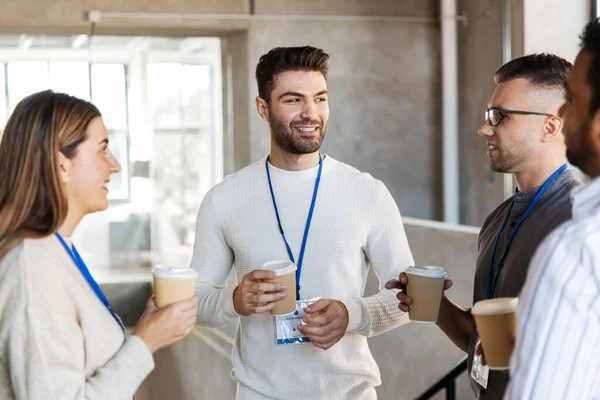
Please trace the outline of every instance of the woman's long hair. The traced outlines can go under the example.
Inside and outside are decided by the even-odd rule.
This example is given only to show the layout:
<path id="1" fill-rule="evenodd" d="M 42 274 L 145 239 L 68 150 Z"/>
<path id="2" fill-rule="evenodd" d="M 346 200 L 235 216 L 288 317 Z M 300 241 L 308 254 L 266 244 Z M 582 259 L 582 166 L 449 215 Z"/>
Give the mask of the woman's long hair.
<path id="1" fill-rule="evenodd" d="M 0 260 L 13 247 L 26 238 L 41 238 L 54 233 L 65 220 L 68 208 L 66 195 L 64 191 L 59 169 L 59 151 L 71 160 L 76 154 L 77 148 L 86 138 L 86 130 L 92 120 L 101 115 L 99 111 L 93 104 L 78 98 L 48 90 L 36 93 L 25 98 L 16 107 L 8 121 L 0 142 Z"/>

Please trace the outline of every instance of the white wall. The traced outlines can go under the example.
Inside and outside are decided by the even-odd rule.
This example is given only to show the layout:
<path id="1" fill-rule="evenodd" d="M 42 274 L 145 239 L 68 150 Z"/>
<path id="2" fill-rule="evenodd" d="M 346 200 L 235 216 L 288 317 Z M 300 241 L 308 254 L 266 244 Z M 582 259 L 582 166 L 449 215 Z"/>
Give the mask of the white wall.
<path id="1" fill-rule="evenodd" d="M 540 52 L 551 52 L 573 62 L 579 50 L 579 37 L 584 27 L 590 19 L 590 0 L 525 0 L 524 5 L 524 46 L 525 54 Z"/>

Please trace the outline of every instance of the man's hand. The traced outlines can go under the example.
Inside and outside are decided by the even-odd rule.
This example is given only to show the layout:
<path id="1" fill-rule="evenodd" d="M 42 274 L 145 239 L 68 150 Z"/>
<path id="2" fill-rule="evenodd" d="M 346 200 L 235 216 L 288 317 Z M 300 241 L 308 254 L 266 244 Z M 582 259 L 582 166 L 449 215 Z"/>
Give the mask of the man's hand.
<path id="1" fill-rule="evenodd" d="M 480 356 L 480 361 L 483 366 L 487 365 L 483 348 L 480 341 L 479 341 L 476 346 L 475 351 L 475 355 Z M 514 346 L 516 340 L 515 336 L 511 336 L 510 341 L 511 345 Z M 507 369 L 502 371 L 502 372 L 507 373 L 510 371 Z"/>
<path id="2" fill-rule="evenodd" d="M 413 301 L 411 297 L 407 296 L 406 291 L 406 286 L 408 282 L 408 277 L 403 271 L 400 275 L 398 280 L 394 279 L 388 281 L 385 286 L 388 289 L 397 289 L 401 290 L 396 296 L 400 303 L 398 307 L 401 311 L 406 312 L 410 312 L 410 306 Z M 451 280 L 446 279 L 444 282 L 443 289 L 445 291 L 452 287 L 453 283 Z"/>
<path id="3" fill-rule="evenodd" d="M 283 299 L 286 295 L 286 285 L 282 283 L 274 283 L 264 282 L 265 279 L 272 279 L 276 277 L 276 272 L 268 270 L 254 270 L 245 275 L 238 286 L 234 291 L 233 295 L 234 307 L 236 312 L 241 315 L 246 316 L 253 314 L 258 314 L 268 312 L 276 305 L 276 301 Z"/>
<path id="4" fill-rule="evenodd" d="M 303 310 L 310 315 L 303 317 L 303 322 L 308 325 L 298 325 L 297 329 L 305 336 L 310 339 L 315 346 L 325 350 L 329 349 L 343 337 L 346 331 L 349 321 L 348 312 L 344 304 L 337 300 L 325 299 L 321 299 Z"/>
<path id="5" fill-rule="evenodd" d="M 485 366 L 487 364 L 483 350 L 482 345 L 481 347 L 481 342 L 478 342 L 475 349 L 475 355 L 480 356 L 480 361 L 481 365 Z"/>

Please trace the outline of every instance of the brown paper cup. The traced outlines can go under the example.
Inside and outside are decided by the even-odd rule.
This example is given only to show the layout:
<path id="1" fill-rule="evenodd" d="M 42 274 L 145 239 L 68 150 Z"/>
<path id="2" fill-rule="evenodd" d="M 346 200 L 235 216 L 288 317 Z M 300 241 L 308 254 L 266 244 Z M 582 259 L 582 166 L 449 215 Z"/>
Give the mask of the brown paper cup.
<path id="1" fill-rule="evenodd" d="M 495 370 L 504 370 L 509 369 L 511 355 L 514 349 L 513 339 L 516 333 L 516 310 L 518 303 L 518 298 L 495 298 L 497 299 L 484 300 L 476 303 L 472 309 L 484 354 L 486 362 L 490 369 Z"/>
<path id="2" fill-rule="evenodd" d="M 277 277 L 272 279 L 266 280 L 264 281 L 283 283 L 287 286 L 286 293 L 286 297 L 277 301 L 275 307 L 270 312 L 274 315 L 283 315 L 291 313 L 296 310 L 296 265 L 290 261 L 271 261 L 263 265 L 261 269 L 268 270 L 272 270 L 277 273 Z"/>
<path id="3" fill-rule="evenodd" d="M 186 300 L 194 296 L 197 277 L 197 272 L 192 269 L 166 268 L 158 267 L 153 270 L 154 298 L 156 306 L 160 308 L 184 300 Z"/>
<path id="4" fill-rule="evenodd" d="M 411 321 L 429 323 L 435 323 L 437 320 L 441 301 L 443 294 L 443 287 L 446 274 L 442 267 L 423 266 L 425 267 L 409 267 L 405 272 L 408 278 L 408 282 L 406 286 L 406 294 L 412 298 L 413 302 L 410 306 L 409 317 Z"/>

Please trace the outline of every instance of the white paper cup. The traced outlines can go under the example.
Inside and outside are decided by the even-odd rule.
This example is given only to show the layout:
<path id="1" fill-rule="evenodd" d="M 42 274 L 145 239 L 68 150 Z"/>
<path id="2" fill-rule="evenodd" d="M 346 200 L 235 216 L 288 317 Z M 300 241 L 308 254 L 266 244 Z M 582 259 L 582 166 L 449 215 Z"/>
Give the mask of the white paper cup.
<path id="1" fill-rule="evenodd" d="M 270 310 L 273 315 L 283 315 L 291 313 L 296 310 L 296 272 L 297 268 L 295 264 L 288 260 L 276 260 L 265 263 L 262 267 L 262 269 L 275 271 L 277 275 L 275 278 L 266 280 L 264 281 L 283 283 L 286 285 L 286 297 L 277 301 L 275 307 Z"/>
<path id="2" fill-rule="evenodd" d="M 445 279 L 447 275 L 443 267 L 431 266 L 417 266 L 408 268 L 404 271 L 408 278 L 408 283 L 406 286 L 406 294 L 412 298 L 413 302 L 410 306 L 409 317 L 411 321 L 430 323 L 435 323 L 437 320 L 441 301 L 443 294 L 443 287 Z"/>
<path id="3" fill-rule="evenodd" d="M 188 299 L 194 296 L 196 283 L 198 276 L 197 272 L 193 269 L 171 268 L 157 267 L 152 271 L 154 286 L 154 297 L 157 307 L 163 307 L 184 300 Z"/>
<path id="4" fill-rule="evenodd" d="M 490 369 L 499 370 L 504 370 L 509 369 L 511 355 L 514 349 L 514 344 L 513 340 L 516 333 L 516 310 L 518 303 L 518 298 L 496 298 L 477 302 L 472 309 L 484 354 L 486 362 Z"/>

